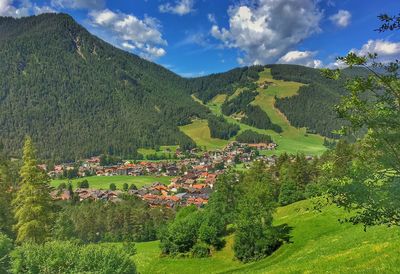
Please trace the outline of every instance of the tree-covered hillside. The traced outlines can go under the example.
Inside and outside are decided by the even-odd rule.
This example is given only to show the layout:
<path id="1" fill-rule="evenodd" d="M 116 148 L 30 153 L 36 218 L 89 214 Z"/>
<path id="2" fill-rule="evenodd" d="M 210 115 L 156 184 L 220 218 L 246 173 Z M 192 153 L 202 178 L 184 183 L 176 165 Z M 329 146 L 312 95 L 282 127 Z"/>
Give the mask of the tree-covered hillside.
<path id="1" fill-rule="evenodd" d="M 367 71 L 361 68 L 345 69 L 341 78 L 337 82 L 322 75 L 320 70 L 296 65 L 269 65 L 273 77 L 280 80 L 300 82 L 306 84 L 299 89 L 298 95 L 290 97 L 276 99 L 276 107 L 283 112 L 293 126 L 300 127 L 307 127 L 309 132 L 314 133 L 333 138 L 339 137 L 332 131 L 340 129 L 344 125 L 344 121 L 339 119 L 334 107 L 340 102 L 340 97 L 346 94 L 346 90 L 345 86 L 346 80 L 358 76 L 363 76 L 367 75 Z"/>
<path id="2" fill-rule="evenodd" d="M 177 126 L 189 123 L 191 117 L 206 117 L 207 109 L 191 99 L 186 80 L 160 66 L 118 49 L 93 36 L 73 20 L 70 16 L 63 14 L 46 14 L 18 19 L 0 17 L 0 138 L 7 152 L 16 155 L 20 155 L 20 145 L 25 135 L 29 135 L 43 148 L 41 157 L 63 160 L 102 153 L 116 154 L 130 157 L 135 156 L 137 147 L 147 147 L 166 144 L 194 145 L 193 141 L 179 130 Z"/>

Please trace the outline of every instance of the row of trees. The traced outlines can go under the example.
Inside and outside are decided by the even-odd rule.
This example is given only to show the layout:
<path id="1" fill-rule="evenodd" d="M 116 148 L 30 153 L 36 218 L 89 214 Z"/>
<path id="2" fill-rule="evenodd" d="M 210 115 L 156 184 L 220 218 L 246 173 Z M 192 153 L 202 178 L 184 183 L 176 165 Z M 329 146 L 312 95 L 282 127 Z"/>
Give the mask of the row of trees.
<path id="1" fill-rule="evenodd" d="M 209 115 L 208 121 L 208 125 L 210 130 L 210 134 L 212 138 L 216 138 L 223 139 L 227 140 L 234 136 L 239 132 L 240 128 L 238 125 L 227 122 L 223 116 L 219 116 Z"/>
<path id="2" fill-rule="evenodd" d="M 240 142 L 241 143 L 268 143 L 272 142 L 272 140 L 271 136 L 264 134 L 258 133 L 254 131 L 250 130 L 246 130 L 236 136 L 236 141 Z"/>
<path id="3" fill-rule="evenodd" d="M 278 125 L 273 123 L 272 122 L 267 114 L 262 110 L 260 106 L 248 105 L 244 110 L 245 115 L 241 120 L 242 123 L 261 129 L 269 129 L 274 131 L 278 133 L 280 133 L 284 130 Z"/>

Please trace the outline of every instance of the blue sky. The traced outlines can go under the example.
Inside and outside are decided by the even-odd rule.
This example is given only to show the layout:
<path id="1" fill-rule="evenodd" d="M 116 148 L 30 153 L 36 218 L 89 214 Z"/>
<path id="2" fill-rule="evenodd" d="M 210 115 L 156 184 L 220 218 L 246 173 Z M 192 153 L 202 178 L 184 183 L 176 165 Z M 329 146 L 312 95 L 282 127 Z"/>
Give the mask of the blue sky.
<path id="1" fill-rule="evenodd" d="M 379 33 L 373 30 L 380 26 L 376 16 L 382 13 L 396 14 L 400 12 L 400 1 L 394 0 L 112 0 L 0 0 L 0 15 L 19 17 L 48 12 L 64 12 L 71 15 L 92 33 L 120 48 L 142 56 L 166 67 L 183 76 L 191 77 L 229 70 L 237 66 L 274 63 L 293 63 L 316 67 L 331 67 L 336 65 L 335 57 L 345 54 L 352 50 L 362 54 L 369 52 L 377 52 L 383 60 L 400 59 L 400 36 L 397 32 Z"/>

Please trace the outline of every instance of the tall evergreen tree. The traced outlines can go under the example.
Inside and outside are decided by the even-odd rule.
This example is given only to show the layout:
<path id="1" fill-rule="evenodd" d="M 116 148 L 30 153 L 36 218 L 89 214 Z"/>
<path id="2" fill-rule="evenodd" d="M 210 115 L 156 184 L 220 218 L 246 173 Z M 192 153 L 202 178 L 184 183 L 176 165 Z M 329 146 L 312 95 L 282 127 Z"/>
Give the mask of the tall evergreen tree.
<path id="1" fill-rule="evenodd" d="M 27 137 L 23 149 L 23 164 L 20 173 L 22 179 L 16 196 L 13 202 L 15 213 L 15 218 L 17 222 L 15 226 L 17 234 L 17 243 L 26 242 L 43 243 L 48 237 L 52 219 L 52 203 L 50 193 L 49 177 L 42 171 L 38 168 L 35 154 L 35 150 L 31 138 Z"/>

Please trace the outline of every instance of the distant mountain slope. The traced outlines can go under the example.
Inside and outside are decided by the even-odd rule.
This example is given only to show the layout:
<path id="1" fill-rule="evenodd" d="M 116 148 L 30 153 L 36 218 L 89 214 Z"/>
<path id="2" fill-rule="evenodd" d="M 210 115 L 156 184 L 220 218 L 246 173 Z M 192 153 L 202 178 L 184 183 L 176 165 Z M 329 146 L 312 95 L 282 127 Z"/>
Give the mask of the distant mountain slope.
<path id="1" fill-rule="evenodd" d="M 21 19 L 0 18 L 0 139 L 8 153 L 18 155 L 25 134 L 31 135 L 38 144 L 42 157 L 64 160 L 103 152 L 122 155 L 127 157 L 135 156 L 137 147 L 169 144 L 194 145 L 193 141 L 179 130 L 177 126 L 189 123 L 191 117 L 205 117 L 209 110 L 191 99 L 186 80 L 160 66 L 118 49 L 93 36 L 73 20 L 70 16 L 63 14 L 45 14 Z"/>
<path id="2" fill-rule="evenodd" d="M 332 132 L 341 128 L 344 122 L 338 118 L 334 108 L 340 101 L 341 96 L 345 95 L 347 92 L 345 88 L 345 80 L 343 76 L 340 80 L 336 81 L 328 79 L 321 74 L 320 70 L 296 65 L 268 65 L 271 69 L 271 73 L 274 78 L 287 81 L 293 81 L 305 84 L 299 90 L 298 95 L 285 98 L 277 98 L 275 106 L 287 117 L 291 124 L 297 127 L 307 127 L 309 132 L 315 133 L 334 138 L 339 136 Z M 367 74 L 366 70 L 360 68 L 344 69 L 344 77 L 363 76 Z"/>

